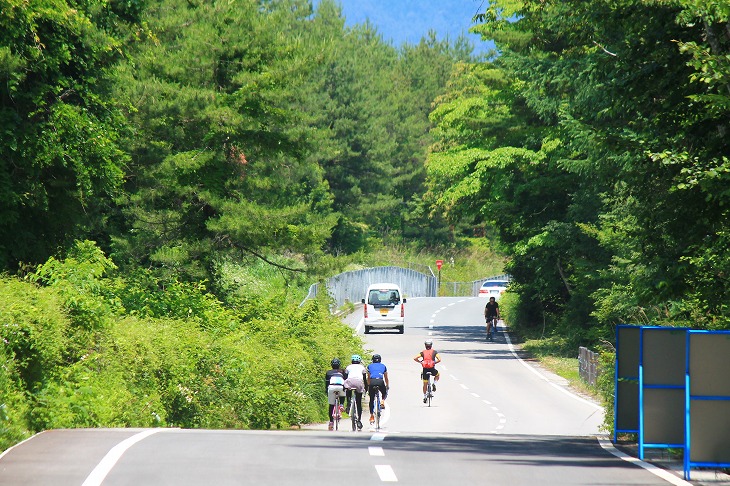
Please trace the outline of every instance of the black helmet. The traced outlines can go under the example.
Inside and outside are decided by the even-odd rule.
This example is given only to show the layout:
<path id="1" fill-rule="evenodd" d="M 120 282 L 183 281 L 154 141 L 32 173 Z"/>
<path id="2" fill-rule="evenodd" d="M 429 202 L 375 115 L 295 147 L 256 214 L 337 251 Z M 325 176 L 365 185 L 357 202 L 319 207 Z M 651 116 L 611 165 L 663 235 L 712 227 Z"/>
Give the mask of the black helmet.
<path id="1" fill-rule="evenodd" d="M 381 356 L 378 354 L 374 354 L 372 357 L 372 362 L 376 363 L 380 363 L 381 361 Z"/>
<path id="2" fill-rule="evenodd" d="M 341 363 L 339 359 L 337 358 L 333 358 L 331 362 L 331 365 L 333 369 L 337 369 L 340 368 Z"/>

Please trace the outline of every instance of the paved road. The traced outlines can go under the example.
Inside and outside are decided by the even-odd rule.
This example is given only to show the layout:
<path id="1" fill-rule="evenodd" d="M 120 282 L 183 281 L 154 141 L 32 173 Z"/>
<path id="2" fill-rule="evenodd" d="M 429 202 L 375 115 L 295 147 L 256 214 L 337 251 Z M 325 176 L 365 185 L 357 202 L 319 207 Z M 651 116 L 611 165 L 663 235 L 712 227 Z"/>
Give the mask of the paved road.
<path id="1" fill-rule="evenodd" d="M 320 485 L 331 481 L 357 485 L 371 485 L 385 482 L 450 484 L 561 485 L 666 485 L 666 480 L 609 453 L 596 439 L 602 419 L 602 409 L 590 401 L 569 393 L 559 378 L 533 368 L 517 358 L 504 334 L 493 343 L 484 341 L 481 311 L 484 301 L 477 298 L 409 299 L 405 335 L 387 332 L 366 335 L 368 346 L 382 355 L 391 376 L 391 388 L 381 432 L 328 431 L 323 423 L 298 431 L 221 431 L 162 429 L 140 430 L 60 430 L 44 432 L 0 456 L 0 485 L 269 485 Z M 418 365 L 411 360 L 429 335 L 443 357 L 442 376 L 431 409 L 422 404 Z M 348 317 L 357 329 L 359 314 Z"/>

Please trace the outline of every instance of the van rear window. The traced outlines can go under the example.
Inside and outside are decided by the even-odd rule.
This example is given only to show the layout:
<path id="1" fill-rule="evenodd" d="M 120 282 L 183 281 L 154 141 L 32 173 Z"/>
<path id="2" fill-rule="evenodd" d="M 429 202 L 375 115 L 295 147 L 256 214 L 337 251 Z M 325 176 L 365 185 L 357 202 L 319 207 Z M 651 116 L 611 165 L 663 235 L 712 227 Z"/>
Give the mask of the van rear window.
<path id="1" fill-rule="evenodd" d="M 390 305 L 395 305 L 400 303 L 400 296 L 398 290 L 392 289 L 384 289 L 378 290 L 372 289 L 369 294 L 368 299 L 368 304 L 373 305 L 383 306 Z"/>

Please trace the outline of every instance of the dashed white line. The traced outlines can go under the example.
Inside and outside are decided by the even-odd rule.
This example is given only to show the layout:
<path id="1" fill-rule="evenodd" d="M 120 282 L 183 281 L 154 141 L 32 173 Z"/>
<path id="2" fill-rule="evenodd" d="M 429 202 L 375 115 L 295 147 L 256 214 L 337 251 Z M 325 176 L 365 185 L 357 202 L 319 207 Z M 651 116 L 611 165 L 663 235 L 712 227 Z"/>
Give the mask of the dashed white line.
<path id="1" fill-rule="evenodd" d="M 397 482 L 398 480 L 394 472 L 391 467 L 392 466 L 386 465 L 376 465 L 375 467 L 378 474 L 382 482 Z"/>
<path id="2" fill-rule="evenodd" d="M 385 437 L 385 434 L 380 433 L 376 433 L 371 436 L 370 440 L 375 441 L 383 441 Z"/>
<path id="3" fill-rule="evenodd" d="M 368 448 L 370 456 L 385 456 L 384 451 L 382 447 L 370 446 Z"/>
<path id="4" fill-rule="evenodd" d="M 460 385 L 464 390 L 468 390 L 469 388 L 465 385 L 460 383 Z"/>
<path id="5" fill-rule="evenodd" d="M 481 397 L 477 394 L 473 392 L 470 394 L 476 398 L 480 398 Z"/>

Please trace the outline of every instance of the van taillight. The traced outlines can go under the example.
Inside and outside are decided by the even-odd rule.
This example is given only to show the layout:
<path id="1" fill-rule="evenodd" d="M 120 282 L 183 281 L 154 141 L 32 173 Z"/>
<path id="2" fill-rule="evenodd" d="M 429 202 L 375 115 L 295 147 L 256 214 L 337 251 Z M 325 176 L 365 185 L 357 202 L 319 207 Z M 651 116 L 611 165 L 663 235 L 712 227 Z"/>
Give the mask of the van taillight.
<path id="1" fill-rule="evenodd" d="M 365 303 L 363 307 L 364 309 L 364 317 L 367 318 L 368 316 L 368 305 L 366 304 Z"/>
<path id="2" fill-rule="evenodd" d="M 401 313 L 400 317 L 403 318 L 404 316 L 404 306 L 405 305 L 401 304 Z"/>

